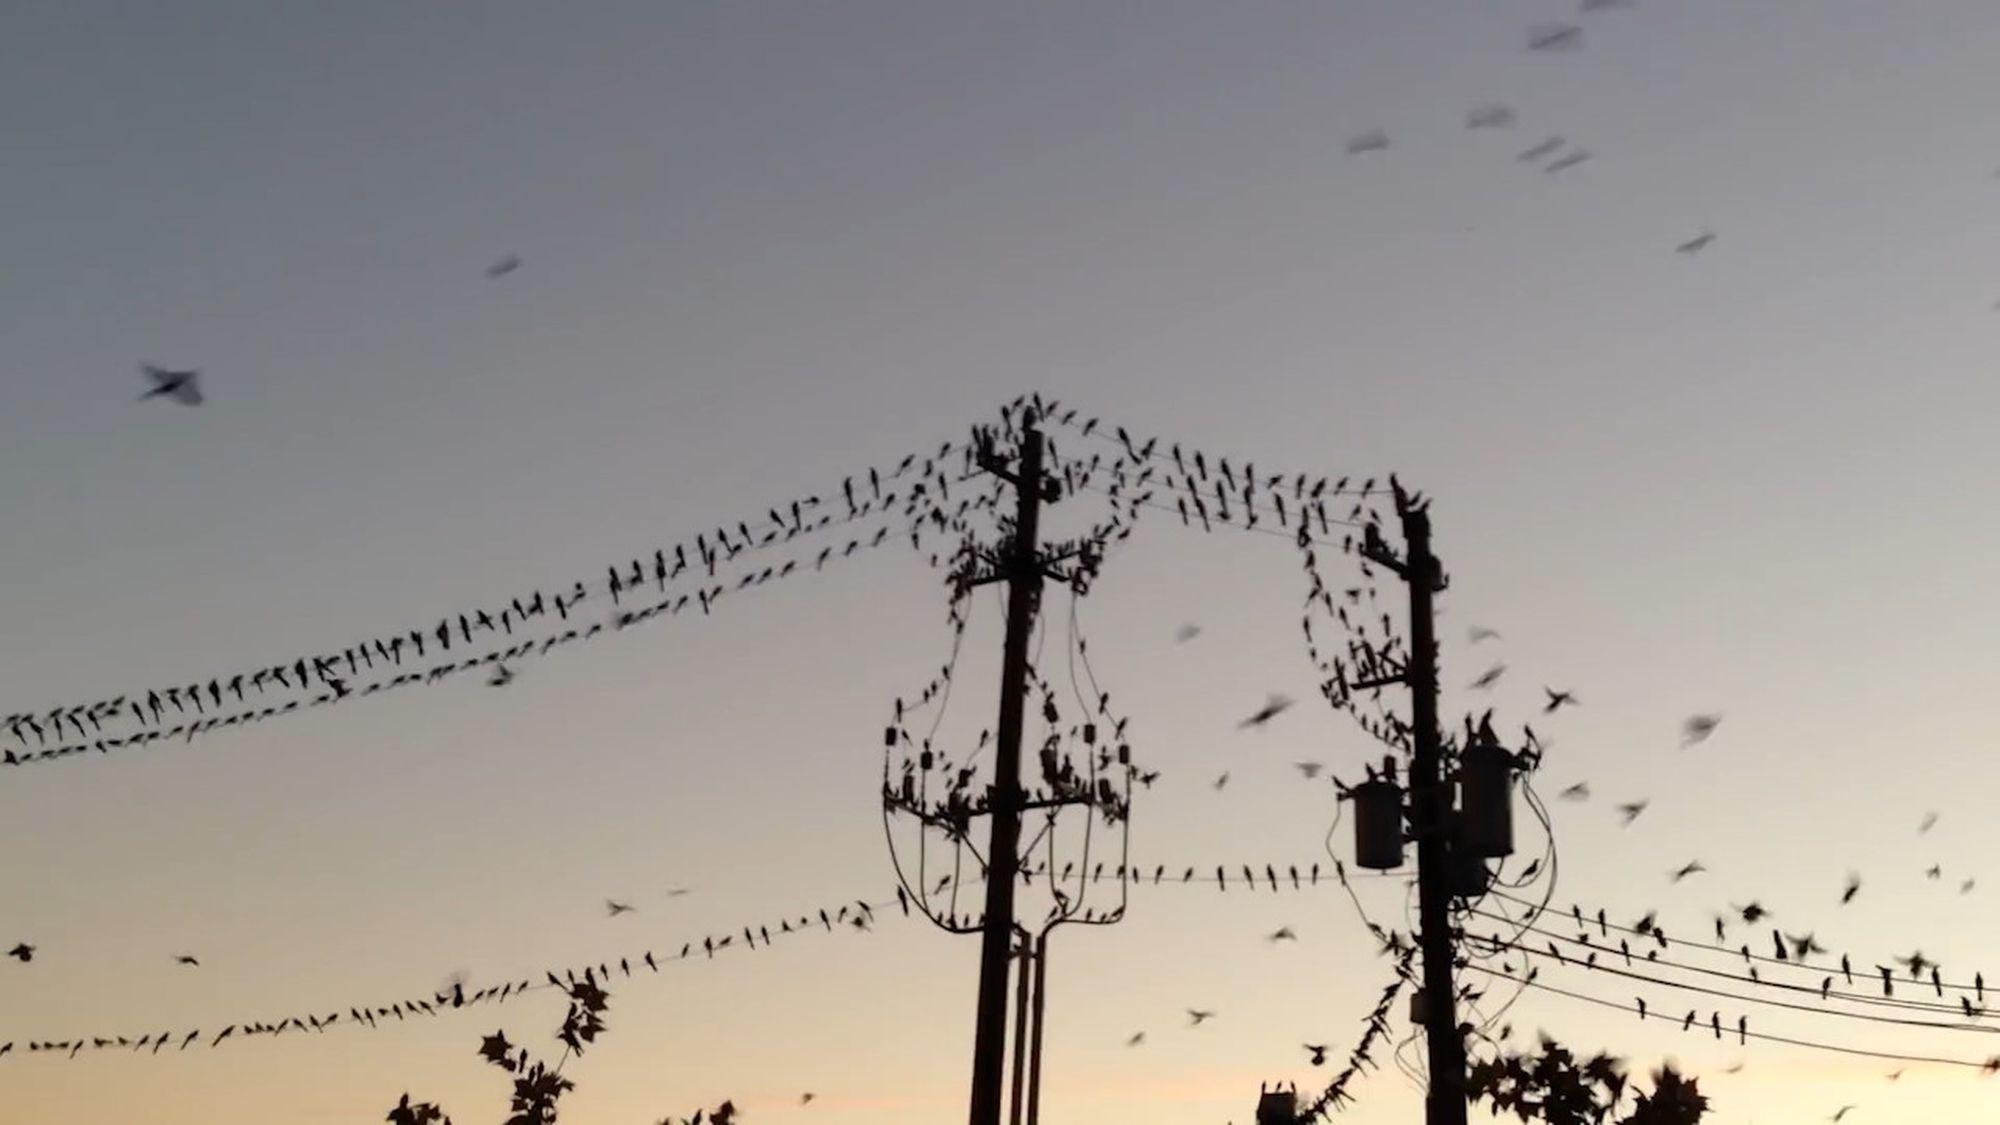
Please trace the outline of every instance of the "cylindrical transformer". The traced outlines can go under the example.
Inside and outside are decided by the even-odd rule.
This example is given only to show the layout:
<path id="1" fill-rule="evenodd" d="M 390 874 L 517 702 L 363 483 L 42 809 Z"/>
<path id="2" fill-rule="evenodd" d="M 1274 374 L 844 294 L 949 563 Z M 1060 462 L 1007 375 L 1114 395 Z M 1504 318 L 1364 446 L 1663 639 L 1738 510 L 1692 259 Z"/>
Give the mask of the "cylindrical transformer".
<path id="1" fill-rule="evenodd" d="M 1382 871 L 1393 870 L 1403 865 L 1405 840 L 1401 788 L 1395 782 L 1381 778 L 1373 778 L 1354 787 L 1350 795 L 1354 810 L 1356 864 L 1361 868 Z"/>
<path id="2" fill-rule="evenodd" d="M 1461 802 L 1458 843 L 1467 853 L 1483 858 L 1501 858 L 1513 853 L 1512 815 L 1511 815 L 1514 758 L 1505 748 L 1482 740 L 1466 748 L 1461 765 Z"/>
<path id="3" fill-rule="evenodd" d="M 1428 1009 L 1425 993 L 1420 987 L 1410 992 L 1409 1001 L 1409 1016 L 1412 1024 L 1419 1026 L 1426 1026 L 1428 1019 Z"/>
<path id="4" fill-rule="evenodd" d="M 1463 851 L 1454 851 L 1451 856 L 1451 885 L 1453 896 L 1466 899 L 1477 899 L 1488 890 L 1491 874 L 1482 858 Z"/>

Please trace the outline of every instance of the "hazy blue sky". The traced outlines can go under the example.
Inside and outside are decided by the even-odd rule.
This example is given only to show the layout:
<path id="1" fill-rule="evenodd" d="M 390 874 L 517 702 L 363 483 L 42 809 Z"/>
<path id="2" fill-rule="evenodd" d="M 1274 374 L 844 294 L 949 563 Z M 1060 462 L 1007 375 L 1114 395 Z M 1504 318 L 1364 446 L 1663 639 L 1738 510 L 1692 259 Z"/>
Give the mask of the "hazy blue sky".
<path id="1" fill-rule="evenodd" d="M 0 574 L 0 713 L 272 662 L 582 574 L 963 433 L 1027 389 L 1275 470 L 1401 475 L 1437 495 L 1438 545 L 1454 575 L 1443 632 L 1454 709 L 1488 702 L 1462 687 L 1496 656 L 1511 666 L 1492 701 L 1526 718 L 1552 683 L 1585 703 L 1548 723 L 1547 791 L 1587 778 L 1593 801 L 1559 805 L 1560 891 L 1694 936 L 1716 908 L 1752 897 L 1870 965 L 1915 946 L 1969 977 L 2000 917 L 1986 888 L 1954 894 L 1991 848 L 1995 596 L 1979 570 L 1995 553 L 2000 131 L 1990 111 L 2000 10 L 1976 0 L 1682 0 L 1577 16 L 1572 3 L 1090 4 L 0 3 Z M 893 887 L 876 805 L 881 722 L 946 656 L 942 588 L 919 559 L 894 551 L 526 666 L 504 693 L 465 680 L 163 748 L 0 773 L 0 945 L 38 943 L 32 965 L 0 964 L 0 1042 L 203 1025 L 370 1003 L 683 941 Z M 963 1114 L 977 943 L 901 922 L 713 961 L 614 989 L 610 1036 L 572 1070 L 578 1121 L 644 1122 L 733 1096 L 761 1121 L 931 1123 Z M 1313 695 L 1296 619 L 1299 566 L 1282 539 L 1187 535 L 1162 517 L 1115 557 L 1081 612 L 1098 673 L 1131 711 L 1140 756 L 1164 775 L 1138 806 L 1134 851 L 1143 864 L 1321 861 L 1332 792 L 1288 764 L 1314 758 L 1353 776 L 1369 744 L 1317 705 L 1250 736 L 1233 728 L 1270 690 Z M 1342 897 L 1155 890 L 1115 930 L 1058 934 L 1051 970 L 1048 1120 L 1116 1124 L 1247 1121 L 1260 1078 L 1313 1081 L 1300 1042 L 1350 1043 L 1388 970 Z M 0 1123 L 375 1121 L 405 1088 L 473 1121 L 499 1117 L 504 1085 L 472 1052 L 484 1032 L 545 1044 L 561 1008 L 550 996 L 430 1022 L 175 1055 L 0 1059 Z M 1849 1122 L 1968 1115 L 2000 1098 L 1973 1076 L 1776 1048 L 1728 1044 L 1533 995 L 1513 1023 L 1698 1072 L 1730 1124 L 1862 1105 Z M 1985 1058 L 1986 1039 L 1756 1009 L 1751 1028 L 1864 1048 Z M 997 612 L 983 600 L 947 735 L 990 726 Z M 139 404 L 139 362 L 202 367 L 208 405 Z M 1419 1096 L 1391 1067 L 1364 1084 L 1353 1122 L 1409 1121 Z M 1552 134 L 1594 156 L 1554 175 L 1515 157 Z M 1580 51 L 1528 52 L 1529 26 L 1578 19 Z M 1696 710 L 1727 716 L 1706 747 L 1677 751 L 1678 723 Z M 1512 129 L 1468 131 L 1465 113 L 1488 101 L 1515 108 Z M 1461 643 L 1475 621 L 1506 634 L 1492 656 Z M 1664 872 L 1699 856 L 1714 872 L 1669 888 Z M 1579 976 L 1560 983 L 1626 1001 L 1621 982 Z M 1623 831 L 1610 805 L 1642 796 L 1651 809 Z M 1370 909 L 1394 919 L 1401 891 L 1372 884 Z M 1345 142 L 1375 128 L 1390 149 L 1350 157 Z M 1849 868 L 1869 879 L 1853 906 L 1835 905 Z"/>

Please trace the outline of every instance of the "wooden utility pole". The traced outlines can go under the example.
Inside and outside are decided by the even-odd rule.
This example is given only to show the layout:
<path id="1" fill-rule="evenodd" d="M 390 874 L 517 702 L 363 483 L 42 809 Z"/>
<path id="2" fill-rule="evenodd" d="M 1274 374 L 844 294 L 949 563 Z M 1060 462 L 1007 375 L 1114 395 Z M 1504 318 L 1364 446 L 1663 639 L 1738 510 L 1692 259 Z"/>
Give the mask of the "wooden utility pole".
<path id="1" fill-rule="evenodd" d="M 995 754 L 995 777 L 991 799 L 991 834 L 987 856 L 986 893 L 970 1105 L 970 1125 L 1001 1125 L 1006 1066 L 1007 994 L 1022 805 L 1019 765 L 1031 635 L 1044 576 L 1038 545 L 1040 507 L 1043 499 L 1042 437 L 1031 412 L 1022 427 L 1019 464 L 1011 474 L 994 463 L 986 468 L 1014 484 L 1017 500 L 1013 542 L 1000 563 L 1003 578 L 1010 584 Z"/>
<path id="2" fill-rule="evenodd" d="M 1438 678 L 1433 596 L 1443 586 L 1441 569 L 1431 551 L 1428 513 L 1425 504 L 1405 496 L 1398 488 L 1397 503 L 1406 542 L 1402 571 L 1408 589 L 1410 650 L 1406 679 L 1412 696 L 1412 742 L 1411 797 L 1418 856 L 1420 942 L 1423 962 L 1423 1001 L 1430 1062 L 1426 1125 L 1466 1125 L 1465 1054 L 1455 1012 L 1454 945 L 1451 933 L 1450 909 L 1453 881 L 1450 790 L 1443 781 L 1441 735 L 1438 719 Z"/>

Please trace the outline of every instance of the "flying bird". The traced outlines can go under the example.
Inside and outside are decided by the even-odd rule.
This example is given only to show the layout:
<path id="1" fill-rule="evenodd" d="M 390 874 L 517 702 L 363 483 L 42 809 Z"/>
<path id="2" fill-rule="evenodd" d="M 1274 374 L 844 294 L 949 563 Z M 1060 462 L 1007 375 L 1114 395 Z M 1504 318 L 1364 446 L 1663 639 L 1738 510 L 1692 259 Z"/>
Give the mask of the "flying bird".
<path id="1" fill-rule="evenodd" d="M 1857 1107 L 1853 1104 L 1848 1104 L 1842 1106 L 1827 1119 L 1832 1122 L 1841 1122 L 1847 1114 Z"/>
<path id="2" fill-rule="evenodd" d="M 1144 1043 L 1145 1037 L 1145 1032 L 1141 1031 L 1134 1034 L 1127 1039 L 1126 1044 L 1127 1048 L 1136 1047 Z"/>
<path id="3" fill-rule="evenodd" d="M 608 899 L 606 900 L 607 916 L 614 917 L 627 913 L 635 912 L 635 908 L 631 905 Z"/>
<path id="4" fill-rule="evenodd" d="M 1484 672 L 1471 683 L 1471 688 L 1481 690 L 1490 689 L 1505 673 L 1507 666 L 1503 663 L 1496 663 Z"/>
<path id="5" fill-rule="evenodd" d="M 1325 1065 L 1328 1047 L 1323 1045 L 1304 1044 L 1303 1048 L 1309 1053 L 1309 1064 L 1316 1067 Z"/>
<path id="6" fill-rule="evenodd" d="M 1697 859 L 1689 862 L 1672 872 L 1670 877 L 1672 882 L 1677 883 L 1694 874 L 1706 872 L 1708 869 Z"/>
<path id="7" fill-rule="evenodd" d="M 1315 761 L 1302 761 L 1292 763 L 1307 779 L 1315 779 L 1324 768 L 1322 763 Z"/>
<path id="8" fill-rule="evenodd" d="M 1846 905 L 1854 899 L 1861 887 L 1862 883 L 1860 876 L 1856 873 L 1849 872 L 1840 900 L 1842 905 Z"/>
<path id="9" fill-rule="evenodd" d="M 1578 148 L 1566 156 L 1546 166 L 1543 171 L 1551 174 L 1558 173 L 1573 167 L 1591 159 L 1591 153 L 1587 150 Z"/>
<path id="10" fill-rule="evenodd" d="M 1621 816 L 1623 826 L 1629 826 L 1649 807 L 1650 801 L 1644 799 L 1636 801 L 1617 805 L 1617 810 Z"/>
<path id="11" fill-rule="evenodd" d="M 490 687 L 505 687 L 515 680 L 516 674 L 501 663 L 496 663 L 492 674 L 487 682 Z"/>
<path id="12" fill-rule="evenodd" d="M 1918 835 L 1927 834 L 1935 825 L 1938 822 L 1939 814 L 1934 812 L 1927 812 L 1923 818 L 1918 829 Z"/>
<path id="13" fill-rule="evenodd" d="M 512 273 L 521 267 L 522 261 L 518 256 L 510 254 L 501 258 L 486 269 L 485 276 L 489 279 L 496 279 Z"/>
<path id="14" fill-rule="evenodd" d="M 1177 643 L 1184 644 L 1198 637 L 1202 631 L 1200 626 L 1192 623 L 1187 623 L 1180 626 L 1176 632 L 1175 638 Z"/>
<path id="15" fill-rule="evenodd" d="M 1564 146 L 1566 142 L 1562 136 L 1551 136 L 1542 142 L 1520 153 L 1517 159 L 1523 162 L 1531 163 L 1553 154 Z M 1493 636 L 1498 637 L 1495 632 Z"/>
<path id="16" fill-rule="evenodd" d="M 7 955 L 14 958 L 23 963 L 31 962 L 37 947 L 24 943 L 20 943 L 7 951 Z"/>
<path id="17" fill-rule="evenodd" d="M 1712 232 L 1705 232 L 1695 237 L 1677 245 L 1674 250 L 1680 254 L 1692 256 L 1698 254 L 1715 240 L 1716 235 Z"/>
<path id="18" fill-rule="evenodd" d="M 800 1101 L 801 1106 L 810 1104 L 815 1099 L 816 1094 L 812 1092 L 805 1092 L 801 1094 Z"/>
<path id="19" fill-rule="evenodd" d="M 1770 916 L 1770 912 L 1761 906 L 1759 902 L 1754 900 L 1749 904 L 1742 906 L 1731 905 L 1732 910 L 1736 911 L 1745 923 L 1754 925 L 1763 919 Z"/>
<path id="20" fill-rule="evenodd" d="M 1191 1021 L 1190 1026 L 1196 1028 L 1215 1016 L 1216 1012 L 1192 1009 L 1187 1010 Z"/>
<path id="21" fill-rule="evenodd" d="M 1588 782 L 1580 782 L 1564 788 L 1558 795 L 1560 799 L 1580 801 L 1589 799 L 1591 792 Z"/>
<path id="22" fill-rule="evenodd" d="M 1351 156 L 1370 152 L 1386 150 L 1390 147 L 1390 140 L 1386 133 L 1378 129 L 1369 131 L 1351 138 L 1346 145 L 1346 152 Z"/>
<path id="23" fill-rule="evenodd" d="M 1501 104 L 1493 103 L 1477 107 L 1467 113 L 1466 124 L 1468 129 L 1504 128 L 1513 124 L 1515 120 L 1515 112 L 1509 107 Z"/>
<path id="24" fill-rule="evenodd" d="M 1270 695 L 1263 706 L 1238 724 L 1238 729 L 1245 729 L 1253 727 L 1261 727 L 1290 708 L 1293 704 L 1291 698 L 1275 693 Z"/>
<path id="25" fill-rule="evenodd" d="M 1230 778 L 1230 775 L 1226 770 L 1212 783 L 1215 790 L 1220 791 L 1226 787 Z"/>
<path id="26" fill-rule="evenodd" d="M 198 406 L 205 401 L 198 384 L 199 370 L 170 370 L 142 364 L 142 369 L 155 385 L 141 396 L 141 401 L 163 396 L 183 405 Z"/>
<path id="27" fill-rule="evenodd" d="M 1703 742 L 1713 734 L 1722 720 L 1722 716 L 1718 714 L 1699 714 L 1690 717 L 1684 721 L 1682 733 L 1682 749 Z"/>
<path id="28" fill-rule="evenodd" d="M 1281 941 L 1297 941 L 1297 936 L 1291 927 L 1287 926 L 1279 929 L 1268 935 L 1266 940 L 1273 943 Z"/>
<path id="29" fill-rule="evenodd" d="M 1573 49 L 1581 45 L 1581 28 L 1575 25 L 1542 25 L 1531 29 L 1528 36 L 1528 45 L 1530 50 L 1558 50 Z"/>
<path id="30" fill-rule="evenodd" d="M 175 958 L 177 964 L 193 967 L 200 967 L 200 963 L 197 958 L 192 955 L 186 954 L 182 954 Z"/>
<path id="31" fill-rule="evenodd" d="M 1543 709 L 1543 713 L 1553 713 L 1565 706 L 1575 706 L 1579 703 L 1571 691 L 1559 691 L 1545 687 L 1544 690 L 1547 697 L 1547 701 Z"/>
<path id="32" fill-rule="evenodd" d="M 1474 626 L 1469 629 L 1468 635 L 1470 643 L 1476 644 L 1493 639 L 1500 639 L 1501 635 L 1498 631 L 1487 627 Z"/>

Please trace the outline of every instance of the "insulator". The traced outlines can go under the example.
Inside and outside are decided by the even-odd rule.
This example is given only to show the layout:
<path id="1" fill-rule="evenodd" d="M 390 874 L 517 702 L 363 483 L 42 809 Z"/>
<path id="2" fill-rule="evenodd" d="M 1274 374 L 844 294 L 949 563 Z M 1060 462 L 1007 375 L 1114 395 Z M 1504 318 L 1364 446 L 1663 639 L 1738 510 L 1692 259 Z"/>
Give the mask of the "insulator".
<path id="1" fill-rule="evenodd" d="M 1490 885 L 1491 874 L 1482 858 L 1456 848 L 1451 855 L 1451 882 L 1452 894 L 1457 898 L 1476 899 L 1485 893 Z"/>
<path id="2" fill-rule="evenodd" d="M 895 747 L 898 742 L 898 736 L 896 728 L 890 727 L 885 729 L 885 746 L 889 748 Z"/>
<path id="3" fill-rule="evenodd" d="M 929 750 L 925 750 L 920 753 L 919 763 L 921 768 L 927 770 L 933 768 L 934 758 L 933 753 Z"/>
<path id="4" fill-rule="evenodd" d="M 1471 855 L 1483 858 L 1501 858 L 1513 853 L 1512 817 L 1511 813 L 1514 760 L 1510 752 L 1494 743 L 1482 741 L 1471 745 L 1464 753 L 1460 772 L 1461 806 L 1458 827 L 1460 848 Z"/>
<path id="5" fill-rule="evenodd" d="M 1117 758 L 1120 765 L 1129 765 L 1131 760 L 1130 750 L 1129 745 L 1122 744 L 1118 747 Z"/>
<path id="6" fill-rule="evenodd" d="M 1421 1026 L 1426 1025 L 1428 1018 L 1428 1008 L 1425 991 L 1419 988 L 1412 991 L 1409 998 L 1409 1016 L 1412 1023 Z"/>
<path id="7" fill-rule="evenodd" d="M 1094 745 L 1096 741 L 1096 728 L 1094 723 L 1085 723 L 1082 729 L 1082 739 L 1086 745 Z"/>
<path id="8" fill-rule="evenodd" d="M 903 800 L 907 803 L 915 803 L 914 782 L 912 775 L 905 774 L 901 780 L 901 791 Z"/>
<path id="9" fill-rule="evenodd" d="M 1405 839 L 1401 787 L 1392 780 L 1377 777 L 1355 786 L 1350 795 L 1354 808 L 1354 831 L 1356 862 L 1362 868 L 1381 871 L 1394 870 L 1403 864 Z"/>

